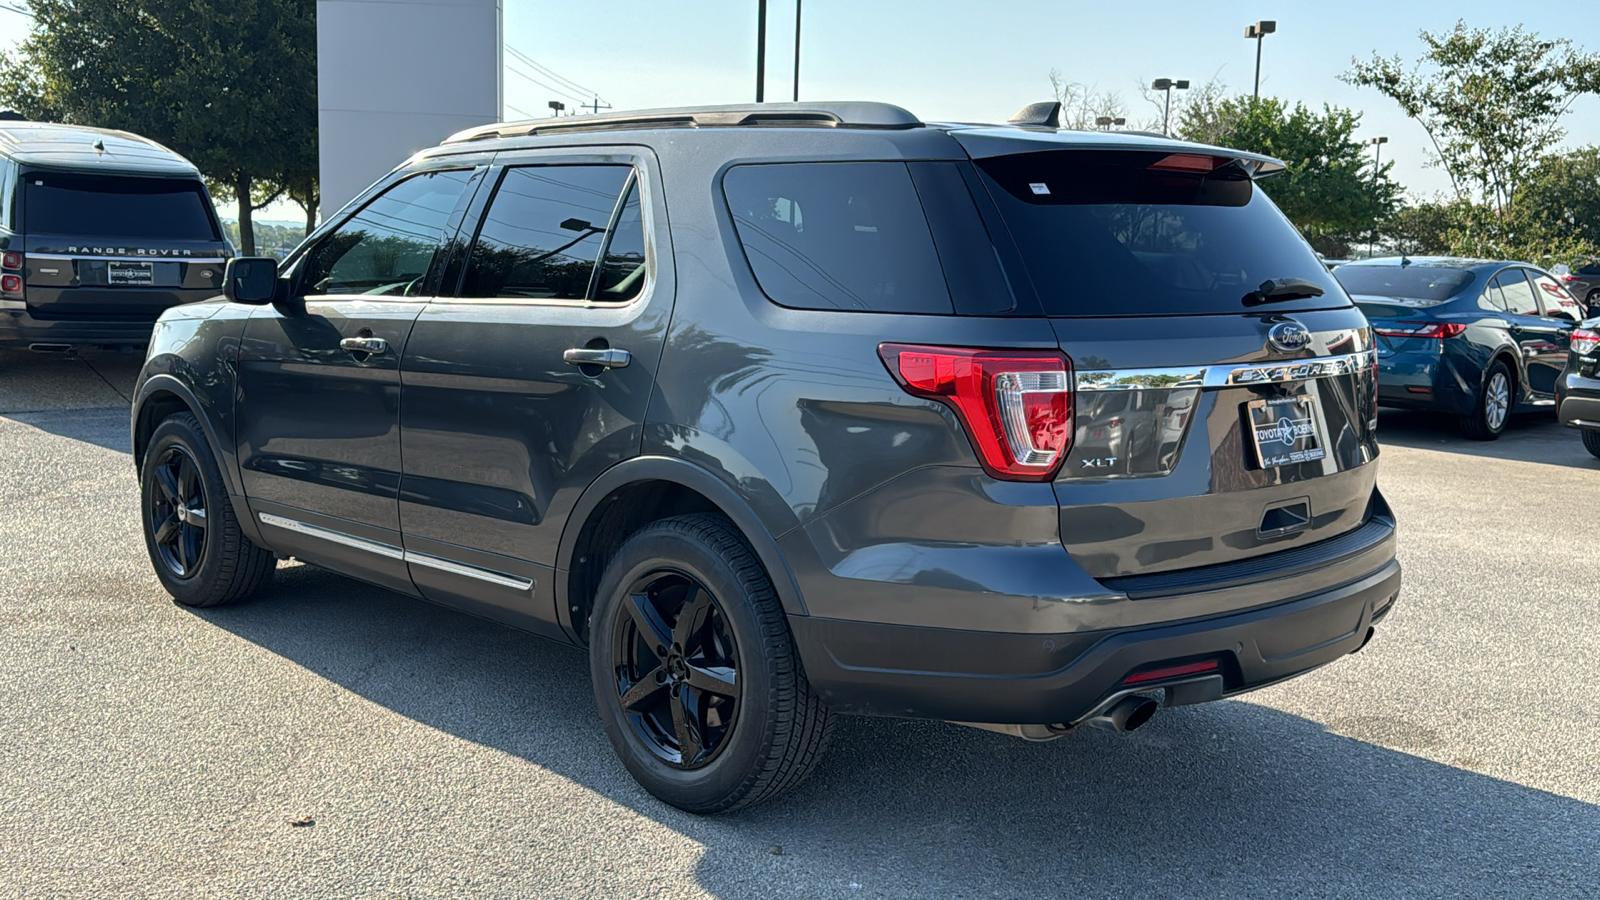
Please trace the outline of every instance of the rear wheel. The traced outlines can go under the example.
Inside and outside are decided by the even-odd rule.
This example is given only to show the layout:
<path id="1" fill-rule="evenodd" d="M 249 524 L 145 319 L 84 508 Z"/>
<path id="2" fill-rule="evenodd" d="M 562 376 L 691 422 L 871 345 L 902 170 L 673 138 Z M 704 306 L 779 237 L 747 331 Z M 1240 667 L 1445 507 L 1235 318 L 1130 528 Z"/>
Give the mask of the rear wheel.
<path id="1" fill-rule="evenodd" d="M 142 521 L 149 557 L 162 584 L 179 604 L 205 608 L 242 599 L 254 593 L 268 578 L 276 565 L 272 554 L 255 546 L 241 531 L 216 462 L 198 420 L 188 412 L 171 416 L 154 429 L 141 471 Z"/>
<path id="2" fill-rule="evenodd" d="M 1590 290 L 1585 299 L 1585 304 L 1588 316 L 1593 316 L 1600 315 L 1600 289 Z"/>
<path id="3" fill-rule="evenodd" d="M 1581 434 L 1584 447 L 1595 457 L 1600 458 L 1600 430 L 1582 429 Z"/>
<path id="4" fill-rule="evenodd" d="M 694 813 L 722 812 L 770 798 L 800 782 L 817 763 L 831 730 L 832 718 L 810 689 L 779 602 L 764 570 L 735 528 L 722 516 L 692 515 L 655 522 L 625 541 L 606 570 L 590 626 L 591 675 L 597 703 L 607 733 L 626 768 L 646 790 L 666 803 Z"/>
<path id="5" fill-rule="evenodd" d="M 1495 440 L 1503 431 L 1513 406 L 1515 393 L 1515 382 L 1505 362 L 1496 360 L 1488 369 L 1476 397 L 1473 410 L 1462 417 L 1460 421 L 1462 431 L 1467 437 L 1477 440 Z"/>

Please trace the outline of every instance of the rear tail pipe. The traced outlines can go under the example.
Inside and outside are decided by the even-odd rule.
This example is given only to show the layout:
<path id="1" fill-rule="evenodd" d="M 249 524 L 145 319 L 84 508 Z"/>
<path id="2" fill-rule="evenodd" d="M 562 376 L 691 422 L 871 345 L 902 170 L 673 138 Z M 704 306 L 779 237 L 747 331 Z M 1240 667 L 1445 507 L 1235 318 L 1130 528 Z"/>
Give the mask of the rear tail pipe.
<path id="1" fill-rule="evenodd" d="M 1131 695 L 1121 699 L 1104 712 L 1089 721 L 1106 724 L 1119 733 L 1126 733 L 1134 731 L 1146 724 L 1158 711 L 1160 704 L 1152 697 L 1140 695 Z"/>

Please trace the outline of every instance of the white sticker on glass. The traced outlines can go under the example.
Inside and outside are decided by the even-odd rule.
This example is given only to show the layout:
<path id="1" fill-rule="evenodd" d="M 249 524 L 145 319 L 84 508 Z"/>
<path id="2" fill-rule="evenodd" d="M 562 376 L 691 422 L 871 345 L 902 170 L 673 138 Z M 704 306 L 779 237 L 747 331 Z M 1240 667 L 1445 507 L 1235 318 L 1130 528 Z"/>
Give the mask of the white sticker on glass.
<path id="1" fill-rule="evenodd" d="M 1043 183 L 1029 183 L 1029 186 L 1033 194 L 1038 195 L 1049 195 L 1050 191 L 1047 184 Z"/>

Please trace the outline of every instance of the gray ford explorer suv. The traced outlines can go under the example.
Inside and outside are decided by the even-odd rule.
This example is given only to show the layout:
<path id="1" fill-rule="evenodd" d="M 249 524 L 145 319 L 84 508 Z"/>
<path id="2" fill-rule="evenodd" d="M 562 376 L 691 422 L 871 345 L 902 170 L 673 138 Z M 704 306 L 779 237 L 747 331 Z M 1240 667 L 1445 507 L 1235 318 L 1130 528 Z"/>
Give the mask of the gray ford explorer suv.
<path id="1" fill-rule="evenodd" d="M 1006 126 L 931 124 L 883 103 L 833 103 L 692 108 L 494 125 L 464 132 L 408 161 L 331 219 L 285 261 L 232 260 L 221 300 L 171 309 L 157 324 L 131 420 L 149 557 L 177 602 L 202 607 L 251 596 L 286 556 L 587 648 L 599 715 L 624 765 L 654 796 L 689 811 L 723 811 L 781 793 L 815 766 L 838 713 L 942 719 L 1043 741 L 1095 722 L 1131 731 L 1164 706 L 1211 701 L 1293 677 L 1362 648 L 1400 591 L 1394 519 L 1377 489 L 1373 338 L 1363 315 L 1254 181 L 1283 167 L 1262 156 L 1143 135 L 1058 131 L 1054 106 L 1030 107 Z"/>
<path id="2" fill-rule="evenodd" d="M 36 122 L 0 122 L 0 346 L 62 351 L 82 346 L 145 346 L 158 315 L 174 305 L 208 299 L 219 291 L 225 260 L 233 254 L 220 229 L 211 199 L 194 164 L 153 141 L 127 132 Z"/>

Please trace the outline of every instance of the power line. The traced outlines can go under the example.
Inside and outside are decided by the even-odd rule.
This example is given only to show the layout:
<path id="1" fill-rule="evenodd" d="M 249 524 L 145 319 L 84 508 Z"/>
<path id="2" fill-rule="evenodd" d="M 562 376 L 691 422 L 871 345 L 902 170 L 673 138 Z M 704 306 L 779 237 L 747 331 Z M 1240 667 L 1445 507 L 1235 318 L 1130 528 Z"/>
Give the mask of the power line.
<path id="1" fill-rule="evenodd" d="M 584 97 L 550 85 L 507 63 L 505 69 L 520 76 L 541 87 L 567 99 L 580 103 L 585 101 Z"/>
<path id="2" fill-rule="evenodd" d="M 9 11 L 31 18 L 35 17 L 33 13 L 27 10 L 14 6 L 8 4 L 0 3 L 0 10 L 4 10 Z"/>
<path id="3" fill-rule="evenodd" d="M 563 76 L 548 67 L 541 64 L 530 56 L 514 47 L 508 45 L 507 48 L 513 55 L 536 71 L 567 87 L 586 95 L 598 95 L 596 91 Z"/>

